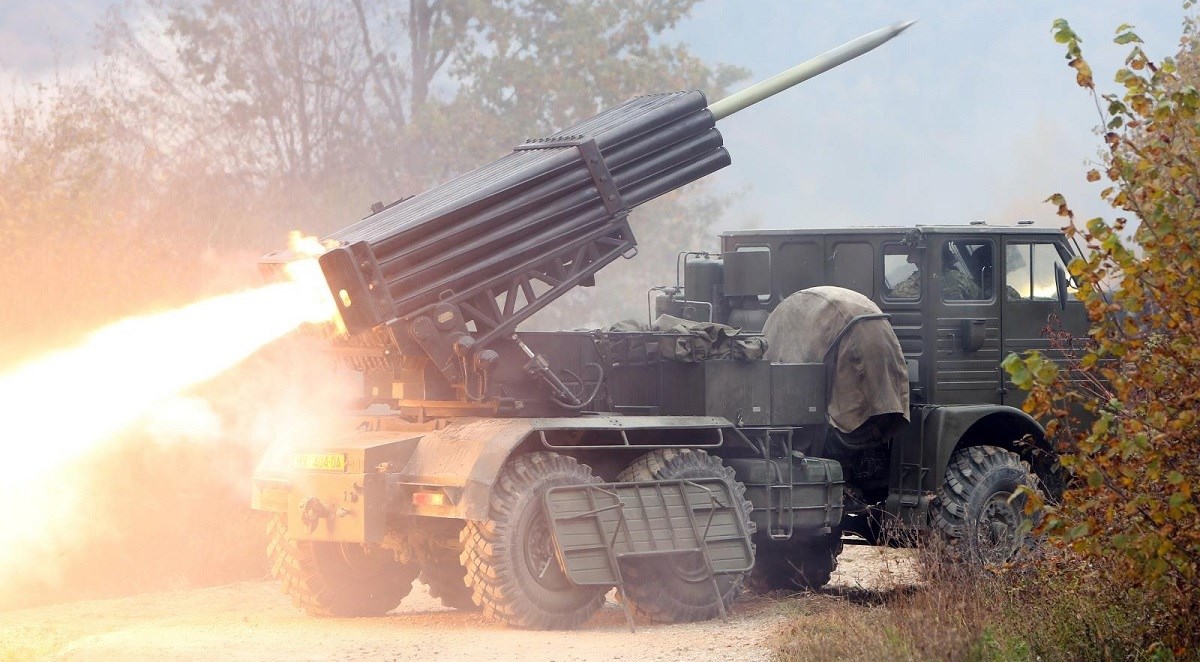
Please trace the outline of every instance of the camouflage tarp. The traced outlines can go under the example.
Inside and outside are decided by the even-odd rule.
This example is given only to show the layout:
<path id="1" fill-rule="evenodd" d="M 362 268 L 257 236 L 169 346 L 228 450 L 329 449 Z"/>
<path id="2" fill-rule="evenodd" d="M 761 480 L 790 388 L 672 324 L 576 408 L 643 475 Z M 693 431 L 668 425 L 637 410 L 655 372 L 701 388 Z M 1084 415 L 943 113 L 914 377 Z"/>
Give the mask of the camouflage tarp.
<path id="1" fill-rule="evenodd" d="M 687 320 L 664 314 L 656 319 L 653 326 L 656 331 L 665 331 L 681 335 L 670 342 L 664 341 L 660 343 L 661 354 L 666 358 L 687 362 L 701 361 L 715 359 L 746 360 L 757 360 L 762 358 L 766 350 L 766 340 L 760 336 L 740 336 L 740 329 L 722 324 Z"/>
<path id="2" fill-rule="evenodd" d="M 624 320 L 613 325 L 609 330 L 615 332 L 669 332 L 673 337 L 659 339 L 659 355 L 666 359 L 684 362 L 696 362 L 708 360 L 757 360 L 763 358 L 767 344 L 762 336 L 743 336 L 738 328 L 716 323 L 693 321 L 663 314 L 649 327 L 633 320 Z"/>
<path id="3" fill-rule="evenodd" d="M 909 409 L 909 389 L 907 367 L 897 339 L 886 319 L 862 321 L 856 324 L 843 337 L 837 350 L 829 393 L 828 417 L 831 424 L 844 433 L 853 432 L 874 416 L 897 413 L 907 420 Z M 789 296 L 768 317 L 764 330 L 768 343 L 766 358 L 774 362 L 799 363 L 821 363 L 832 343 L 854 317 L 881 313 L 880 309 L 869 299 L 859 293 L 837 287 L 821 286 L 800 291 Z"/>

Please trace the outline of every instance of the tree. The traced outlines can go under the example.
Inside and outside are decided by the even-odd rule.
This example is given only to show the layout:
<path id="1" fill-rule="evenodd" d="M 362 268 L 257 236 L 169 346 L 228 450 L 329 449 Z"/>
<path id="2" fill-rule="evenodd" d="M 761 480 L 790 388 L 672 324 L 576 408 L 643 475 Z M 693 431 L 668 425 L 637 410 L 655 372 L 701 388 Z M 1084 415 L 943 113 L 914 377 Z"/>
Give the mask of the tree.
<path id="1" fill-rule="evenodd" d="M 246 244 L 272 248 L 291 228 L 322 235 L 360 217 L 373 200 L 388 202 L 429 188 L 498 157 L 529 137 L 547 135 L 637 94 L 698 87 L 718 97 L 746 72 L 732 67 L 707 65 L 683 46 L 663 42 L 660 35 L 686 15 L 697 0 L 653 0 L 645 2 L 562 0 L 508 0 L 486 3 L 463 0 L 357 0 L 245 3 L 228 0 L 143 0 L 134 16 L 114 14 L 103 27 L 111 84 L 125 104 L 123 134 L 155 155 L 172 197 L 211 207 L 189 216 L 203 221 L 204 244 L 218 249 Z M 600 276 L 605 287 L 572 296 L 539 319 L 551 325 L 601 323 L 640 313 L 648 286 L 673 280 L 674 253 L 711 242 L 708 231 L 727 203 L 706 193 L 702 183 L 665 197 L 631 218 L 642 239 L 642 258 L 611 266 Z M 231 195 L 198 195 L 216 190 Z"/>
<path id="2" fill-rule="evenodd" d="M 1200 214 L 1200 93 L 1174 59 L 1149 60 L 1131 26 L 1119 26 L 1114 42 L 1131 48 L 1124 66 L 1115 73 L 1120 93 L 1100 93 L 1081 50 L 1081 39 L 1063 19 L 1054 23 L 1054 38 L 1064 45 L 1077 82 L 1096 100 L 1104 143 L 1101 166 L 1086 173 L 1089 181 L 1109 181 L 1101 195 L 1121 216 L 1078 223 L 1064 197 L 1056 194 L 1049 199 L 1068 220 L 1067 235 L 1086 244 L 1087 252 L 1069 266 L 1093 326 L 1085 340 L 1058 337 L 1075 351 L 1064 366 L 1039 353 L 1007 357 L 1005 364 L 1017 385 L 1031 390 L 1025 410 L 1052 420 L 1047 430 L 1064 442 L 1061 462 L 1072 478 L 1060 504 L 1048 509 L 1044 527 L 1086 558 L 1101 561 L 1131 587 L 1155 590 L 1162 596 L 1166 641 L 1178 648 L 1193 638 L 1200 601 L 1200 530 L 1195 486 L 1200 483 L 1200 429 L 1197 425 L 1200 390 Z M 1180 57 L 1195 72 L 1197 25 L 1188 21 Z M 1071 416 L 1081 408 L 1085 417 Z"/>
<path id="3" fill-rule="evenodd" d="M 361 0 L 244 3 L 231 0 L 145 0 L 136 21 L 118 14 L 104 28 L 106 48 L 124 68 L 126 80 L 142 81 L 126 94 L 132 104 L 152 111 L 133 114 L 138 124 L 128 128 L 181 160 L 198 153 L 211 171 L 295 195 L 330 199 L 344 214 L 312 220 L 312 232 L 324 232 L 345 224 L 352 197 L 356 214 L 378 199 L 386 201 L 419 192 L 499 156 L 526 137 L 546 134 L 635 94 L 696 86 L 718 92 L 744 73 L 729 67 L 708 67 L 682 46 L 655 44 L 658 36 L 688 13 L 696 0 L 657 0 L 641 3 L 527 0 L 484 3 L 465 0 L 413 0 L 401 3 Z"/>
<path id="4" fill-rule="evenodd" d="M 15 361 L 35 350 L 69 341 L 116 315 L 143 310 L 150 305 L 173 301 L 171 293 L 190 289 L 188 268 L 159 271 L 173 248 L 164 236 L 143 236 L 134 220 L 150 207 L 147 194 L 155 189 L 140 166 L 141 154 L 116 133 L 115 109 L 108 99 L 83 84 L 61 82 L 29 90 L 21 103 L 0 114 L 0 234 L 7 252 L 0 264 L 0 278 L 5 284 L 0 323 L 0 365 Z M 165 289 L 159 277 L 169 274 L 178 285 Z"/>

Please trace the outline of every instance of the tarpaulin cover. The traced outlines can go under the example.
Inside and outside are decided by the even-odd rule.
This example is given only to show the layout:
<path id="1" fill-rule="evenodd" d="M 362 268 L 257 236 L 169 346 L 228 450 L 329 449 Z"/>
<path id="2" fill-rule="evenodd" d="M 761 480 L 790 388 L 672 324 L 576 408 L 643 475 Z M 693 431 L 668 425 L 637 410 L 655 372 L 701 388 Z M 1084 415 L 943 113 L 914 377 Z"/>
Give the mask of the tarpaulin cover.
<path id="1" fill-rule="evenodd" d="M 898 341 L 886 318 L 858 322 L 842 337 L 833 366 L 832 382 L 829 388 L 828 418 L 831 424 L 844 433 L 853 432 L 874 416 L 900 413 L 907 421 L 909 409 L 909 388 L 906 364 Z M 852 319 L 861 315 L 880 314 L 880 310 L 869 298 L 851 290 L 829 286 L 821 286 L 799 291 L 786 298 L 768 317 L 764 329 L 768 344 L 766 358 L 774 362 L 797 363 L 820 363 L 833 342 Z"/>
<path id="2" fill-rule="evenodd" d="M 664 314 L 658 317 L 651 327 L 631 319 L 618 322 L 608 329 L 613 332 L 646 332 L 671 333 L 671 337 L 658 337 L 659 355 L 666 359 L 684 362 L 697 362 L 709 360 L 731 360 L 748 361 L 762 359 L 766 349 L 766 340 L 760 335 L 742 335 L 740 329 L 719 323 L 693 321 Z"/>

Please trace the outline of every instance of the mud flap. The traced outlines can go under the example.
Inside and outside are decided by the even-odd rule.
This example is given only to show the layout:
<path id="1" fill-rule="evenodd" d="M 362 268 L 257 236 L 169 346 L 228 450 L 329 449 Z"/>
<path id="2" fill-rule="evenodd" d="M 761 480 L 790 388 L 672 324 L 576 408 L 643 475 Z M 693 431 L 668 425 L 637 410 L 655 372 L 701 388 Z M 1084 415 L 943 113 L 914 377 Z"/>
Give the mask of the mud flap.
<path id="1" fill-rule="evenodd" d="M 546 508 L 556 552 L 567 576 L 574 584 L 616 586 L 622 597 L 622 606 L 632 632 L 634 623 L 625 598 L 621 560 L 673 555 L 697 555 L 703 562 L 718 600 L 722 617 L 726 617 L 715 575 L 747 573 L 753 566 L 754 555 L 749 533 L 727 481 L 717 478 L 704 479 L 576 485 L 551 488 L 545 494 Z"/>

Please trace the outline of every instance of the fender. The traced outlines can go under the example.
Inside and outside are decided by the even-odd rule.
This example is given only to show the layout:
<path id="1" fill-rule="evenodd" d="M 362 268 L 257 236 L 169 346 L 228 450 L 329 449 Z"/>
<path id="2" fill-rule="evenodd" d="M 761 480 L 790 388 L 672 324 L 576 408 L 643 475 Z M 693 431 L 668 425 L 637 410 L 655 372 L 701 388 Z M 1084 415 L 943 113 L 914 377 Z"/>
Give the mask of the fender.
<path id="1" fill-rule="evenodd" d="M 939 489 L 952 454 L 961 447 L 980 445 L 995 445 L 1015 451 L 1028 459 L 1028 453 L 1020 453 L 1016 443 L 1027 434 L 1033 437 L 1037 446 L 1044 450 L 1051 450 L 1047 441 L 1044 427 L 1024 411 L 1010 406 L 998 405 L 957 405 L 931 407 L 924 418 L 923 437 L 927 440 L 935 440 L 934 461 L 924 487 L 934 492 Z"/>
<path id="2" fill-rule="evenodd" d="M 454 419 L 446 427 L 423 435 L 396 478 L 401 484 L 442 487 L 453 503 L 449 506 L 413 507 L 410 502 L 400 507 L 413 509 L 409 514 L 437 516 L 482 521 L 487 519 L 492 487 L 511 454 L 528 441 L 537 444 L 537 448 L 554 448 L 544 444 L 541 433 L 553 431 L 615 431 L 625 441 L 617 448 L 639 451 L 662 447 L 653 443 L 629 444 L 630 433 L 642 432 L 652 436 L 659 430 L 687 430 L 716 432 L 712 446 L 718 446 L 735 434 L 733 424 L 724 418 L 695 416 L 620 416 L 601 415 L 569 418 L 474 418 Z M 588 445 L 571 447 L 578 450 L 588 449 Z M 693 442 L 688 447 L 704 447 Z M 612 445 L 604 449 L 617 450 Z"/>

